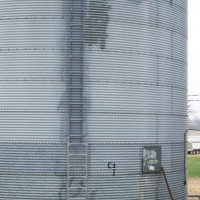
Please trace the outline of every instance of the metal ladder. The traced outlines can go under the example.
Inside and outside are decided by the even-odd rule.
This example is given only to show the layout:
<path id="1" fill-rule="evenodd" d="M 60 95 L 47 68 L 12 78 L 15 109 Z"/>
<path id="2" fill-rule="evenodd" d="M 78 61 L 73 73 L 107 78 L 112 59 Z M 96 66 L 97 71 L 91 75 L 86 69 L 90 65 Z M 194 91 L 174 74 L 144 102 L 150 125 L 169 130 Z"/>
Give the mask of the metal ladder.
<path id="1" fill-rule="evenodd" d="M 69 134 L 69 138 L 71 142 L 83 142 L 82 120 L 83 120 L 82 114 L 83 98 L 83 33 L 83 5 L 84 0 L 71 0 L 70 3 L 71 10 L 70 41 L 70 48 L 71 46 L 70 55 L 70 70 L 69 74 L 70 86 L 70 103 L 69 108 L 70 114 L 69 125 L 69 129 L 70 133 Z"/>
<path id="2" fill-rule="evenodd" d="M 71 23 L 70 27 L 71 31 L 70 38 L 70 44 L 71 48 L 70 53 L 70 72 L 69 76 L 70 82 L 70 92 L 69 115 L 69 134 L 67 142 L 67 200 L 87 200 L 88 170 L 88 146 L 86 136 L 83 135 L 83 118 L 82 114 L 83 98 L 83 33 L 83 12 L 84 0 L 70 0 L 71 14 Z"/>
<path id="3" fill-rule="evenodd" d="M 87 196 L 88 190 L 87 186 L 88 184 L 88 170 L 87 172 L 88 166 L 88 147 L 87 143 L 70 143 L 70 140 L 68 140 L 68 156 L 67 178 L 68 182 L 67 183 L 68 186 L 67 191 L 67 200 L 87 200 Z"/>

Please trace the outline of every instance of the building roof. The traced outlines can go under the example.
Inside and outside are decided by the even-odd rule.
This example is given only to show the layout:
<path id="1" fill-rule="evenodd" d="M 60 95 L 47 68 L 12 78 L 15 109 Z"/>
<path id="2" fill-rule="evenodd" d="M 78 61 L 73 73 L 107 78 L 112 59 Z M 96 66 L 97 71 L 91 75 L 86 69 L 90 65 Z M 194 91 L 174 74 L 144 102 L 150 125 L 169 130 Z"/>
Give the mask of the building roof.
<path id="1" fill-rule="evenodd" d="M 200 138 L 200 130 L 189 130 L 188 132 L 188 136 L 199 136 Z"/>

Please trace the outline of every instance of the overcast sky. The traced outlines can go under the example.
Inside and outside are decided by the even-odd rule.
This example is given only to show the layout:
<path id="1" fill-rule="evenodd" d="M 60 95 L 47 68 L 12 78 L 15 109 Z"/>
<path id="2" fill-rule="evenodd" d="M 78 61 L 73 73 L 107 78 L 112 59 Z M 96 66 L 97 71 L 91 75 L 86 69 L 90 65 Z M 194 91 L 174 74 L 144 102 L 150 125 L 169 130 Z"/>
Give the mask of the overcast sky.
<path id="1" fill-rule="evenodd" d="M 191 95 L 200 95 L 200 0 L 188 0 L 188 94 Z M 200 102 L 191 102 L 192 106 L 193 109 L 200 114 Z M 196 97 L 189 97 L 189 99 L 200 100 L 200 96 Z"/>
<path id="2" fill-rule="evenodd" d="M 188 82 L 188 94 L 200 94 L 200 0 L 188 0 Z"/>

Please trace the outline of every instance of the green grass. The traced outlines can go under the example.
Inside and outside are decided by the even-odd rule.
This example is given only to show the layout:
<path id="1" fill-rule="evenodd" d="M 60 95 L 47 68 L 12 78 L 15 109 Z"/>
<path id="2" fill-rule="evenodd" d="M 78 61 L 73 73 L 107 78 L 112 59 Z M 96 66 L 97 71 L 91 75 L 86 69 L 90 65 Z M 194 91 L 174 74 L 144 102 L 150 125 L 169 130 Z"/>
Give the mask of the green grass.
<path id="1" fill-rule="evenodd" d="M 200 156 L 196 155 L 198 156 L 188 156 L 188 177 L 200 177 Z"/>

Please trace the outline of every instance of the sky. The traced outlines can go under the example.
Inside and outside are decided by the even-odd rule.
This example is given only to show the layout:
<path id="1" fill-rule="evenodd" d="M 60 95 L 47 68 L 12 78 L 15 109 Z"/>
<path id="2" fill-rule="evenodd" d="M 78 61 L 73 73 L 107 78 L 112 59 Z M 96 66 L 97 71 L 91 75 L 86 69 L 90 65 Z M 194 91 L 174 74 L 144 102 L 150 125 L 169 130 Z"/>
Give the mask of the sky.
<path id="1" fill-rule="evenodd" d="M 188 94 L 192 95 L 193 94 L 200 94 L 200 0 L 188 0 Z"/>
<path id="2" fill-rule="evenodd" d="M 188 95 L 200 95 L 200 0 L 188 0 Z M 192 104 L 191 105 L 193 111 L 194 110 L 199 117 L 200 115 L 200 101 L 193 101 L 188 103 Z M 188 96 L 189 101 L 190 100 L 200 100 L 200 96 Z"/>

